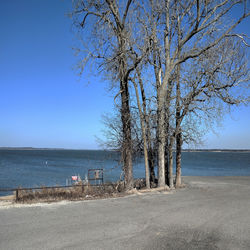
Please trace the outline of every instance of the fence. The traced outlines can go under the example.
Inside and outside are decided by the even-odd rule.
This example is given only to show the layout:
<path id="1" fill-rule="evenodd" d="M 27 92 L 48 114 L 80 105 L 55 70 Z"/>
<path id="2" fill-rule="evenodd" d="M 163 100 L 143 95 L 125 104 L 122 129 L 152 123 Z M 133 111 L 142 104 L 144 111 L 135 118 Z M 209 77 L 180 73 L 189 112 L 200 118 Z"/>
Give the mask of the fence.
<path id="1" fill-rule="evenodd" d="M 96 183 L 96 181 L 101 181 L 103 185 L 104 178 L 103 177 L 103 169 L 89 169 L 88 172 L 88 181 L 95 181 L 95 185 Z"/>
<path id="2" fill-rule="evenodd" d="M 82 188 L 82 192 L 84 192 L 85 187 L 94 186 L 113 186 L 113 184 L 111 183 L 106 183 L 108 184 L 101 183 L 103 184 L 95 184 L 91 185 L 87 184 L 80 184 L 65 186 L 46 186 L 40 187 L 22 188 L 4 189 L 0 189 L 0 192 L 15 192 L 15 200 L 18 201 L 19 199 L 19 192 L 22 191 L 30 191 L 37 190 L 52 189 L 69 188 L 76 187 L 80 187 Z"/>
<path id="3" fill-rule="evenodd" d="M 19 197 L 19 192 L 22 191 L 44 190 L 45 189 L 55 189 L 66 188 L 77 187 L 77 186 L 82 188 L 82 192 L 84 192 L 84 188 L 89 185 L 91 181 L 95 181 L 95 184 L 91 184 L 91 186 L 109 186 L 113 184 L 104 184 L 104 182 L 103 169 L 89 169 L 88 172 L 88 184 L 79 184 L 60 186 L 44 186 L 40 187 L 22 188 L 18 188 L 4 189 L 0 189 L 0 192 L 15 192 L 15 200 L 18 201 Z M 98 183 L 100 184 L 96 184 L 96 181 L 100 182 Z"/>

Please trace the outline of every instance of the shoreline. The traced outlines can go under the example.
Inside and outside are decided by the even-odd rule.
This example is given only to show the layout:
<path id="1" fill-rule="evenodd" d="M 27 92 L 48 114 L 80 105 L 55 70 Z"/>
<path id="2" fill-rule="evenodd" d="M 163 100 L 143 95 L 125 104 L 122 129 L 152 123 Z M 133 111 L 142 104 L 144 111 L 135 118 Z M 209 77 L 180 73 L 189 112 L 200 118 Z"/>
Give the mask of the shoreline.
<path id="1" fill-rule="evenodd" d="M 46 200 L 38 200 L 22 202 L 16 202 L 14 193 L 13 195 L 0 196 L 0 208 L 24 207 L 37 206 L 41 206 L 41 204 L 47 205 L 60 204 L 67 204 L 77 202 L 83 202 L 105 200 L 109 200 L 116 199 L 125 198 L 132 195 L 144 195 L 162 193 L 166 193 L 172 194 L 179 191 L 183 189 L 202 188 L 214 188 L 228 185 L 230 184 L 232 188 L 235 186 L 245 186 L 244 182 L 245 183 L 250 183 L 250 176 L 182 176 L 182 187 L 175 189 L 176 188 L 171 189 L 167 186 L 159 188 L 158 187 L 149 189 L 144 188 L 140 189 L 135 188 L 125 193 L 120 193 L 122 194 L 117 196 L 101 197 L 95 197 L 88 199 L 76 199 Z M 232 183 L 234 181 L 237 183 Z"/>

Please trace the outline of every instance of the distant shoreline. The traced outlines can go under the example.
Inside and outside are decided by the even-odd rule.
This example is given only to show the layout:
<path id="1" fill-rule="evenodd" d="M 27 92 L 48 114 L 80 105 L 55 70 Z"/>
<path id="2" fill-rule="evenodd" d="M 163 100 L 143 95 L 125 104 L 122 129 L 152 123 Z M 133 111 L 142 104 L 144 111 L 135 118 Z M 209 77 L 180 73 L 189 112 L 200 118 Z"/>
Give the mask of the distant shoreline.
<path id="1" fill-rule="evenodd" d="M 77 150 L 75 151 L 79 150 L 92 151 L 99 151 L 103 149 L 77 149 L 61 148 L 43 148 L 27 147 L 0 147 L 0 150 L 25 150 L 29 151 L 36 150 Z"/>
<path id="2" fill-rule="evenodd" d="M 250 149 L 184 149 L 181 151 L 186 152 L 250 152 Z"/>
<path id="3" fill-rule="evenodd" d="M 0 150 L 25 150 L 29 151 L 42 150 L 76 150 L 82 151 L 80 150 L 91 151 L 114 151 L 115 153 L 115 150 L 111 150 L 95 149 L 77 149 L 59 148 L 44 148 L 26 147 L 0 147 Z M 250 149 L 184 149 L 181 151 L 186 152 L 250 152 Z"/>

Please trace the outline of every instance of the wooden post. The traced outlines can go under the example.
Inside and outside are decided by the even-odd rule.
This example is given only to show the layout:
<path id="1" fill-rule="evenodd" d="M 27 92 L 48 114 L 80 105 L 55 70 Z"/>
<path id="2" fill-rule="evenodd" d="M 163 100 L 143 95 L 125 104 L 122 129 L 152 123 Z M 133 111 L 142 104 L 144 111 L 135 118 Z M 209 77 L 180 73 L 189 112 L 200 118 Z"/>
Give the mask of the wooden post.
<path id="1" fill-rule="evenodd" d="M 16 201 L 18 201 L 18 189 L 16 189 Z"/>

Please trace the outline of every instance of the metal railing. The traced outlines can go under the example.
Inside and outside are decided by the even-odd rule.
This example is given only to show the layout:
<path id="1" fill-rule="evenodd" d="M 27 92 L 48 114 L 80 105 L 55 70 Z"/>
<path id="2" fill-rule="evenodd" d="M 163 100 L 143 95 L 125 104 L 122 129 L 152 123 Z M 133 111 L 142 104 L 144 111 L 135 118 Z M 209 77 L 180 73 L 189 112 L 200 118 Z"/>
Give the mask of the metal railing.
<path id="1" fill-rule="evenodd" d="M 88 181 L 101 181 L 103 185 L 104 180 L 103 171 L 103 170 L 104 169 L 89 169 L 88 172 Z"/>
<path id="2" fill-rule="evenodd" d="M 82 189 L 82 194 L 84 191 L 85 187 L 94 186 L 110 186 L 114 184 L 110 183 L 106 183 L 108 184 L 101 183 L 103 184 L 79 184 L 71 185 L 65 186 L 67 185 L 59 186 L 50 186 L 34 187 L 30 187 L 20 188 L 22 187 L 16 188 L 4 189 L 0 189 L 0 192 L 15 192 L 15 200 L 18 201 L 19 199 L 19 192 L 24 191 L 42 190 L 47 189 L 57 189 L 64 188 L 81 187 Z"/>
<path id="3" fill-rule="evenodd" d="M 101 169 L 89 169 L 88 172 L 88 183 L 86 184 L 77 184 L 77 183 L 73 185 L 54 186 L 49 186 L 33 187 L 29 187 L 21 188 L 23 187 L 15 188 L 0 189 L 0 192 L 15 192 L 15 200 L 18 201 L 19 199 L 19 192 L 22 191 L 28 191 L 49 189 L 53 189 L 68 188 L 77 187 L 77 186 L 82 188 L 82 193 L 84 192 L 84 188 L 88 186 L 104 186 L 113 185 L 111 184 L 104 184 L 104 180 L 103 169 L 99 168 Z M 96 181 L 100 181 L 102 183 L 97 184 L 96 185 Z M 95 181 L 95 184 L 90 184 L 91 181 Z"/>

